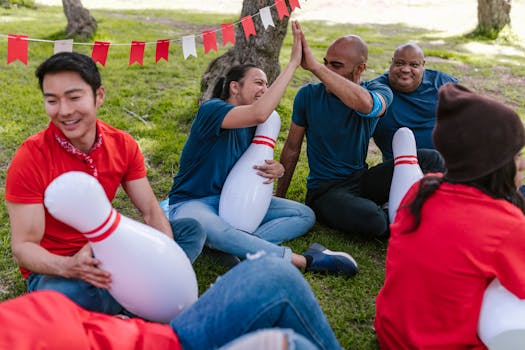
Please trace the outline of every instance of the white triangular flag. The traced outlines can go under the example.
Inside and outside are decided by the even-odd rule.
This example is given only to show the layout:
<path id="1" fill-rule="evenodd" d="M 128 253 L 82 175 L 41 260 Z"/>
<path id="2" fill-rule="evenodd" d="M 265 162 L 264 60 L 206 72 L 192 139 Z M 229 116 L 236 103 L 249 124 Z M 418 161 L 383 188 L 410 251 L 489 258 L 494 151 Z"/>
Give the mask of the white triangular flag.
<path id="1" fill-rule="evenodd" d="M 270 9 L 269 7 L 265 7 L 261 9 L 260 10 L 260 15 L 264 28 L 266 29 L 270 26 L 275 27 L 271 14 Z"/>
<path id="2" fill-rule="evenodd" d="M 186 59 L 191 55 L 197 57 L 195 39 L 195 35 L 190 35 L 186 36 L 183 36 L 182 40 L 183 52 L 184 58 Z"/>
<path id="3" fill-rule="evenodd" d="M 73 41 L 72 39 L 68 39 L 66 40 L 58 40 L 54 42 L 54 54 L 61 52 L 72 52 L 73 50 Z"/>

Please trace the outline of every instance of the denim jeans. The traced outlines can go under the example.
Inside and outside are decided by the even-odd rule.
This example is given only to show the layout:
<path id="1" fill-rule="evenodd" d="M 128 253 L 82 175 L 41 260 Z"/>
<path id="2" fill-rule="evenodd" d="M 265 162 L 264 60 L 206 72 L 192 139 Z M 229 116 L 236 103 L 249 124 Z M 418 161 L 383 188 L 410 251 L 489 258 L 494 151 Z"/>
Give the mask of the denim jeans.
<path id="1" fill-rule="evenodd" d="M 335 229 L 364 237 L 371 238 L 387 236 L 389 222 L 387 212 L 381 207 L 388 201 L 394 168 L 394 162 L 392 159 L 371 168 L 357 172 L 344 180 L 323 182 L 318 188 L 308 190 L 305 203 L 313 209 L 319 222 Z M 427 149 L 419 149 L 417 153 L 419 164 L 423 172 L 441 172 L 445 171 L 443 161 L 438 151 Z"/>
<path id="2" fill-rule="evenodd" d="M 261 329 L 276 328 L 290 329 L 308 340 L 304 347 L 298 346 L 302 343 L 299 338 L 296 344 L 296 349 L 311 349 L 306 344 L 315 346 L 319 349 L 328 349 L 333 350 L 341 348 L 310 287 L 297 268 L 288 262 L 271 256 L 264 256 L 257 259 L 248 259 L 235 267 L 222 276 L 191 306 L 171 321 L 170 325 L 178 336 L 184 350 L 216 349 L 244 335 Z"/>
<path id="3" fill-rule="evenodd" d="M 206 246 L 234 255 L 244 259 L 247 255 L 263 251 L 269 254 L 281 257 L 287 260 L 291 260 L 291 249 L 276 245 L 303 235 L 315 224 L 315 216 L 312 210 L 303 204 L 282 198 L 273 197 L 268 210 L 260 226 L 251 234 L 234 228 L 218 216 L 218 211 L 220 196 L 216 195 L 186 201 L 171 205 L 169 213 L 170 221 L 183 218 L 194 218 L 202 225 L 206 233 Z"/>
<path id="4" fill-rule="evenodd" d="M 54 290 L 63 294 L 80 306 L 85 309 L 113 315 L 120 313 L 125 312 L 122 307 L 111 295 L 106 289 L 101 289 L 96 287 L 91 284 L 79 279 L 73 279 L 55 276 L 33 273 L 27 279 L 28 291 L 47 290 Z M 197 221 L 190 219 L 185 219 L 172 222 L 171 223 L 175 240 L 186 253 L 192 262 L 197 258 L 201 251 L 205 240 L 205 234 L 202 227 Z"/>
<path id="5" fill-rule="evenodd" d="M 253 350 L 285 350 L 317 350 L 318 348 L 307 339 L 290 329 L 285 329 L 274 328 L 270 329 L 259 330 L 245 335 L 221 347 L 219 350 L 244 350 L 248 349 Z M 273 339 L 267 339 L 270 334 Z M 282 344 L 285 340 L 286 345 Z"/>

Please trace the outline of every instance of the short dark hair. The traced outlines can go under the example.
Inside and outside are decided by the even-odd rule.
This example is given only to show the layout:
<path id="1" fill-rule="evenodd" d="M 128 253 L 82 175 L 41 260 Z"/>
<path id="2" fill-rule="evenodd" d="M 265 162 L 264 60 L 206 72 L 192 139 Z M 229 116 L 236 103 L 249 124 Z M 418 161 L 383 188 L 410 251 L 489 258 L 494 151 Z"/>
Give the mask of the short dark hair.
<path id="1" fill-rule="evenodd" d="M 43 91 L 43 81 L 46 74 L 50 74 L 64 72 L 77 72 L 85 82 L 91 86 L 94 95 L 96 95 L 96 91 L 101 85 L 101 77 L 95 62 L 93 61 L 91 57 L 75 52 L 61 52 L 55 54 L 40 64 L 36 70 L 35 74 L 38 79 L 40 89 Z"/>
<path id="2" fill-rule="evenodd" d="M 230 92 L 229 87 L 231 82 L 234 81 L 238 82 L 242 80 L 245 76 L 248 71 L 253 68 L 260 68 L 253 64 L 240 64 L 232 67 L 228 72 L 225 77 L 221 77 L 216 84 L 213 91 L 212 98 L 219 98 L 223 100 L 227 100 L 230 96 Z"/>

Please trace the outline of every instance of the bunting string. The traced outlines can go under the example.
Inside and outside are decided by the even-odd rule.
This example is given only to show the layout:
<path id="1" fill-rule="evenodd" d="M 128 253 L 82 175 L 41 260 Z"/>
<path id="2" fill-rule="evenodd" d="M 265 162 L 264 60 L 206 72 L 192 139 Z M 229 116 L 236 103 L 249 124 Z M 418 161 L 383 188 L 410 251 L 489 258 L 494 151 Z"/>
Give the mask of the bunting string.
<path id="1" fill-rule="evenodd" d="M 155 45 L 155 64 L 162 60 L 168 61 L 170 43 L 181 42 L 184 60 L 191 56 L 197 57 L 196 37 L 202 38 L 205 54 L 218 50 L 217 37 L 219 31 L 222 35 L 222 47 L 230 43 L 235 46 L 235 26 L 242 28 L 246 40 L 257 35 L 253 19 L 259 15 L 265 30 L 270 26 L 275 27 L 270 10 L 275 9 L 280 20 L 290 16 L 286 3 L 287 2 L 292 12 L 301 5 L 298 0 L 274 0 L 274 4 L 261 8 L 257 13 L 243 17 L 237 22 L 221 24 L 220 28 L 204 30 L 199 34 L 185 35 L 180 40 L 174 39 L 162 39 L 152 42 L 138 41 L 134 40 L 130 43 L 112 43 L 98 40 L 93 43 L 75 42 L 71 39 L 63 40 L 49 40 L 30 38 L 26 35 L 16 34 L 0 34 L 0 36 L 8 39 L 7 55 L 7 65 L 18 60 L 27 66 L 28 59 L 28 45 L 29 41 L 54 44 L 54 53 L 63 52 L 73 52 L 73 45 L 87 45 L 92 46 L 91 58 L 105 67 L 110 46 L 129 46 L 130 50 L 128 66 L 136 64 L 144 65 L 144 54 L 146 45 Z"/>

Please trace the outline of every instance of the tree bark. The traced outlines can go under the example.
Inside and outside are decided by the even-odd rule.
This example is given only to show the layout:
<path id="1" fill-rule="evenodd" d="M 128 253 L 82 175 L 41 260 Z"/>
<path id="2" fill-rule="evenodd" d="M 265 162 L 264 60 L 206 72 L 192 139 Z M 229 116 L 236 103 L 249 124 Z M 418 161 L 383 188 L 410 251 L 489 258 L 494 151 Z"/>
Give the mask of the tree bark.
<path id="1" fill-rule="evenodd" d="M 232 66 L 239 64 L 244 64 L 249 63 L 258 65 L 266 74 L 270 85 L 280 73 L 279 55 L 282 44 L 287 31 L 287 26 L 289 18 L 285 16 L 281 21 L 274 6 L 270 8 L 275 27 L 270 26 L 265 30 L 259 15 L 252 16 L 256 32 L 255 36 L 251 36 L 247 41 L 241 23 L 235 29 L 235 46 L 229 49 L 226 53 L 212 61 L 208 66 L 206 71 L 203 75 L 201 81 L 201 95 L 199 99 L 199 104 L 212 97 L 212 93 L 216 82 L 227 73 Z M 271 6 L 275 4 L 275 0 L 243 0 L 243 5 L 240 18 L 250 15 L 258 14 L 259 10 L 267 6 Z M 289 7 L 287 12 L 291 13 Z"/>
<path id="2" fill-rule="evenodd" d="M 87 39 L 92 37 L 95 32 L 97 27 L 97 23 L 88 10 L 84 8 L 80 0 L 62 0 L 64 13 L 67 19 L 66 35 L 69 37 L 75 37 L 81 39 Z"/>
<path id="3" fill-rule="evenodd" d="M 478 24 L 477 31 L 478 33 L 493 34 L 497 35 L 506 24 L 510 25 L 511 0 L 478 0 Z"/>

